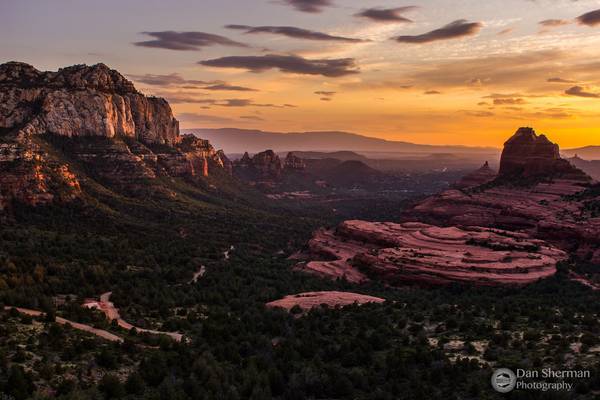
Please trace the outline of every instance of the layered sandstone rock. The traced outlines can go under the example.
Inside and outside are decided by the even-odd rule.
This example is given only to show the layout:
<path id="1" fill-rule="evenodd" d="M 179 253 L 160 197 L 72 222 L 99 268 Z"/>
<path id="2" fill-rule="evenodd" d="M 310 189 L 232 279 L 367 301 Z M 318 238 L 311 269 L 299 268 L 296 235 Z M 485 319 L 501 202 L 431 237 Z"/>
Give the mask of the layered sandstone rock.
<path id="1" fill-rule="evenodd" d="M 289 311 L 294 307 L 297 306 L 304 310 L 308 310 L 325 305 L 329 307 L 342 307 L 355 304 L 360 305 L 370 303 L 383 303 L 386 299 L 371 296 L 348 292 L 330 291 L 325 291 L 321 292 L 309 292 L 285 296 L 284 298 L 267 303 L 266 306 L 273 308 L 283 308 Z"/>
<path id="2" fill-rule="evenodd" d="M 79 181 L 68 164 L 56 161 L 50 157 L 35 143 L 21 138 L 21 140 L 4 140 L 0 145 L 0 212 L 8 207 L 13 199 L 27 204 L 36 205 L 47 204 L 54 201 L 68 202 L 72 200 L 81 194 L 81 189 Z"/>
<path id="3" fill-rule="evenodd" d="M 227 157 L 223 150 L 218 150 L 216 155 L 222 164 L 225 170 L 229 175 L 233 175 L 233 164 L 231 160 Z"/>
<path id="4" fill-rule="evenodd" d="M 272 150 L 266 150 L 266 151 L 258 153 L 252 158 L 252 167 L 257 171 L 260 176 L 265 177 L 280 177 L 283 167 L 282 163 L 278 155 Z"/>
<path id="5" fill-rule="evenodd" d="M 600 261 L 600 219 L 589 212 L 586 205 L 589 200 L 581 199 L 578 195 L 585 191 L 593 182 L 589 176 L 571 165 L 565 160 L 557 158 L 558 146 L 550 142 L 545 137 L 537 136 L 530 130 L 520 129 L 514 137 L 508 141 L 502 157 L 503 162 L 499 178 L 480 187 L 462 188 L 453 188 L 426 199 L 404 213 L 403 220 L 408 221 L 420 220 L 426 222 L 451 226 L 456 225 L 467 226 L 472 225 L 494 227 L 510 230 L 524 231 L 534 237 L 549 241 L 562 249 L 573 252 L 582 258 Z M 522 175 L 513 175 L 519 171 Z M 529 156 L 529 151 L 535 154 Z"/>
<path id="6" fill-rule="evenodd" d="M 551 141 L 544 135 L 537 135 L 532 128 L 522 127 L 504 144 L 504 149 L 502 153 L 499 172 L 500 176 L 525 178 L 542 176 L 543 177 L 584 177 L 581 171 L 574 167 L 567 161 L 560 157 L 560 153 L 559 146 Z"/>
<path id="7" fill-rule="evenodd" d="M 288 170 L 295 171 L 304 171 L 306 168 L 306 164 L 304 160 L 293 153 L 289 152 L 286 157 L 283 163 L 283 167 Z"/>
<path id="8" fill-rule="evenodd" d="M 498 229 L 477 227 L 440 227 L 416 222 L 400 224 L 383 222 L 345 221 L 335 230 L 319 230 L 308 244 L 310 261 L 298 265 L 298 269 L 332 279 L 343 278 L 358 284 L 372 278 L 393 285 L 405 283 L 436 284 L 448 284 L 454 282 L 470 283 L 479 285 L 526 284 L 551 276 L 556 272 L 556 264 L 567 257 L 564 252 L 540 240 L 533 239 L 526 234 L 506 231 Z"/>
<path id="9" fill-rule="evenodd" d="M 595 196 L 597 189 L 590 177 L 560 158 L 558 146 L 528 128 L 521 128 L 505 145 L 500 172 L 497 176 L 487 164 L 444 192 L 420 202 L 401 216 L 402 224 L 346 221 L 335 230 L 319 230 L 308 244 L 309 262 L 297 265 L 299 269 L 330 278 L 343 278 L 356 283 L 376 278 L 388 284 L 407 282 L 438 284 L 454 282 L 470 282 L 484 285 L 529 283 L 554 274 L 557 262 L 566 259 L 566 251 L 585 260 L 600 262 L 600 219 L 595 211 L 598 200 Z"/>
<path id="10" fill-rule="evenodd" d="M 258 153 L 251 157 L 247 152 L 238 160 L 233 162 L 232 167 L 234 175 L 235 175 L 253 186 L 257 186 L 269 191 L 274 189 L 283 182 L 292 174 L 303 173 L 307 167 L 304 161 L 290 152 L 283 161 L 273 150 L 266 150 L 266 151 Z"/>
<path id="11" fill-rule="evenodd" d="M 133 85 L 117 72 L 102 64 L 91 66 L 80 65 L 64 68 L 56 72 L 41 72 L 26 64 L 13 62 L 0 65 L 0 129 L 20 129 L 29 134 L 51 134 L 69 137 L 99 136 L 108 138 L 121 137 L 130 137 L 149 144 L 157 143 L 173 145 L 178 141 L 179 135 L 178 122 L 173 116 L 170 107 L 164 99 L 147 97 L 136 91 Z"/>
<path id="12" fill-rule="evenodd" d="M 208 176 L 210 164 L 222 169 L 228 161 L 222 152 L 217 152 L 208 142 L 192 135 L 180 136 L 178 124 L 167 102 L 163 99 L 145 96 L 137 91 L 133 84 L 116 71 L 102 64 L 92 66 L 78 65 L 61 69 L 56 72 L 42 72 L 24 63 L 11 62 L 0 65 L 0 180 L 3 186 L 0 190 L 0 210 L 14 198 L 32 205 L 50 202 L 59 191 L 63 199 L 65 190 L 56 190 L 60 186 L 72 187 L 72 194 L 80 190 L 77 179 L 62 160 L 61 153 L 81 163 L 91 176 L 107 183 L 120 185 L 129 189 L 139 188 L 160 175 L 187 177 Z"/>

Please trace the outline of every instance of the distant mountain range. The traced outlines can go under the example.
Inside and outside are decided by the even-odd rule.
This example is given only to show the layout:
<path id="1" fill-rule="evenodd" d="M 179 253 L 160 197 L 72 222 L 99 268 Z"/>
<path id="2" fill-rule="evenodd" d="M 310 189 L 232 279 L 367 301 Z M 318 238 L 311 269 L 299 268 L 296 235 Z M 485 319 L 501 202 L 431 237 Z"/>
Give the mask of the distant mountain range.
<path id="1" fill-rule="evenodd" d="M 277 152 L 294 151 L 319 152 L 352 151 L 363 153 L 381 153 L 380 159 L 385 153 L 386 155 L 402 153 L 407 156 L 447 153 L 452 154 L 460 154 L 479 155 L 483 154 L 498 155 L 499 149 L 488 147 L 477 147 L 415 144 L 401 141 L 391 141 L 345 132 L 332 131 L 312 132 L 282 133 L 230 128 L 222 128 L 220 129 L 181 129 L 186 133 L 191 133 L 208 140 L 217 148 L 221 148 L 227 153 L 242 153 L 246 151 L 250 153 L 256 153 L 267 149 L 271 149 Z"/>
<path id="2" fill-rule="evenodd" d="M 587 146 L 585 147 L 561 150 L 561 152 L 564 156 L 571 157 L 577 156 L 582 158 L 586 160 L 600 160 L 600 146 Z"/>

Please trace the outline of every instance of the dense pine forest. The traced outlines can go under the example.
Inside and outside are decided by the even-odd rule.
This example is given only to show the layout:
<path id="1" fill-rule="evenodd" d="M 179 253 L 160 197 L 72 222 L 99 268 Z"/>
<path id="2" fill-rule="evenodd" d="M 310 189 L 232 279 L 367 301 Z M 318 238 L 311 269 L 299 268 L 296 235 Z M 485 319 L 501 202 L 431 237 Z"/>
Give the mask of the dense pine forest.
<path id="1" fill-rule="evenodd" d="M 592 398 L 600 386 L 597 354 L 589 351 L 599 344 L 598 294 L 566 278 L 566 264 L 555 277 L 524 288 L 468 288 L 457 285 L 439 288 L 405 287 L 394 289 L 373 283 L 359 287 L 342 281 L 332 282 L 293 271 L 289 256 L 302 247 L 317 227 L 336 224 L 339 218 L 320 206 L 305 207 L 300 215 L 297 203 L 265 202 L 262 195 L 223 175 L 218 190 L 207 181 L 204 187 L 177 180 L 162 183 L 176 193 L 175 197 L 127 195 L 89 181 L 86 199 L 68 207 L 15 207 L 2 224 L 0 255 L 0 299 L 4 305 L 44 310 L 45 316 L 32 317 L 7 307 L 3 313 L 0 344 L 1 388 L 13 399 L 56 397 L 66 399 L 90 398 L 207 399 L 401 399 L 471 399 L 502 398 L 488 389 L 492 365 L 537 367 L 570 365 L 595 370 L 593 381 L 576 382 L 576 391 L 564 394 L 515 392 L 508 397 L 514 399 Z M 265 303 L 289 294 L 317 290 L 345 290 L 385 297 L 385 304 L 287 311 L 265 307 Z M 81 307 L 83 300 L 110 291 L 124 318 L 139 327 L 184 333 L 185 340 L 179 344 L 166 337 L 128 331 L 108 322 L 101 312 Z M 88 324 L 125 336 L 124 343 L 112 343 L 55 322 L 57 317 Z M 203 264 L 207 272 L 195 283 L 189 283 L 194 273 Z M 576 354 L 569 345 L 575 342 L 580 347 Z"/>

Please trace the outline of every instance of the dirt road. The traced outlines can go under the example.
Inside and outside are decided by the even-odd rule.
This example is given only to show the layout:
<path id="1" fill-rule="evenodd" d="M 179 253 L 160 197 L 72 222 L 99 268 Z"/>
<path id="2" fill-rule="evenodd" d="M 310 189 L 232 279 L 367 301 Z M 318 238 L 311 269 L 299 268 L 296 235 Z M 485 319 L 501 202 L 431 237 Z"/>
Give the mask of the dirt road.
<path id="1" fill-rule="evenodd" d="M 68 320 L 64 318 L 57 316 L 55 319 L 56 323 L 63 325 L 69 325 L 73 328 L 79 330 L 90 333 L 107 340 L 115 342 L 123 342 L 123 338 L 120 337 L 110 332 L 92 327 L 92 326 Z M 35 317 L 38 317 L 44 315 L 44 313 L 40 311 L 25 308 L 5 306 L 5 310 L 9 310 L 12 308 L 14 308 L 20 312 L 20 313 Z"/>
<path id="2" fill-rule="evenodd" d="M 157 335 L 166 335 L 178 342 L 181 342 L 183 338 L 183 335 L 177 332 L 165 332 L 147 329 L 136 327 L 122 319 L 120 315 L 118 310 L 110 300 L 112 292 L 108 292 L 100 295 L 100 301 L 98 302 L 99 310 L 103 312 L 109 320 L 116 320 L 118 325 L 126 330 L 130 330 L 135 327 L 138 332 L 144 332 Z"/>

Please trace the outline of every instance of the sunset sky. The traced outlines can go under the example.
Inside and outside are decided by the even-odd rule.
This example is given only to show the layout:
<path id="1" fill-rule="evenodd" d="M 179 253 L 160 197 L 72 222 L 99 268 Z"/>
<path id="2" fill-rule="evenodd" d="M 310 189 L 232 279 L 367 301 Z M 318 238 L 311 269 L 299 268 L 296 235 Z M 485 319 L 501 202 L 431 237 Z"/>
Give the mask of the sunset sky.
<path id="1" fill-rule="evenodd" d="M 343 130 L 371 136 L 422 143 L 485 145 L 499 146 L 518 126 L 531 125 L 566 148 L 600 143 L 600 0 L 426 0 L 405 2 L 385 0 L 89 0 L 0 0 L 0 62 L 13 60 L 27 62 L 44 71 L 79 63 L 104 63 L 131 78 L 142 92 L 167 98 L 183 128 L 232 127 L 278 131 Z"/>

